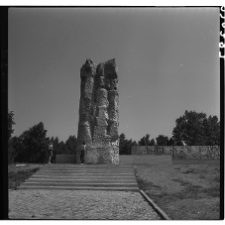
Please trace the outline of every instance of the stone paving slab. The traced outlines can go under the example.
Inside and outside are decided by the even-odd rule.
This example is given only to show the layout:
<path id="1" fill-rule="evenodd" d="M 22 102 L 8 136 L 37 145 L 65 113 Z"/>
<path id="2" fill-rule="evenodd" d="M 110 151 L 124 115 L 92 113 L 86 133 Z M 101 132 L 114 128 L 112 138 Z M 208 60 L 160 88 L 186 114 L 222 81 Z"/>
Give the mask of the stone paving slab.
<path id="1" fill-rule="evenodd" d="M 12 191 L 9 191 L 9 219 L 57 219 L 92 220 L 159 220 L 160 218 L 151 206 L 147 203 L 139 192 L 123 191 L 114 191 L 74 190 L 16 190 Z"/>

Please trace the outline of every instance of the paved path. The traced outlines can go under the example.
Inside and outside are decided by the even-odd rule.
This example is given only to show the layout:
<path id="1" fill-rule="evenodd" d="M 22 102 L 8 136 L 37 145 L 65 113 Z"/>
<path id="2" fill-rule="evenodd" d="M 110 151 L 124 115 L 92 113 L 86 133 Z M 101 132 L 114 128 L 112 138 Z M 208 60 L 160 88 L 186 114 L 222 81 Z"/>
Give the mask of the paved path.
<path id="1" fill-rule="evenodd" d="M 14 190 L 9 192 L 9 218 L 14 219 L 57 219 L 92 220 L 98 219 L 99 220 L 159 220 L 160 218 L 150 205 L 147 203 L 139 192 L 123 191 L 110 191 L 66 190 Z"/>

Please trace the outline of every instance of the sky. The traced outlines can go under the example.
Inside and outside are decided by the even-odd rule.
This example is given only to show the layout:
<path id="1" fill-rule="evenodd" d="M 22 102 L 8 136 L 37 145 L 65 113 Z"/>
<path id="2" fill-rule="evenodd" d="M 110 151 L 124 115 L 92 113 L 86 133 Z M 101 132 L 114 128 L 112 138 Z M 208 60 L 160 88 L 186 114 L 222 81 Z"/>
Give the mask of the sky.
<path id="1" fill-rule="evenodd" d="M 160 134 L 172 137 L 172 131 L 175 126 L 175 120 L 184 114 L 185 110 L 205 113 L 209 115 L 216 115 L 220 120 L 220 80 L 219 51 L 219 8 L 134 8 L 9 8 L 8 35 L 8 108 L 15 113 L 14 135 L 17 136 L 42 121 L 49 137 L 58 137 L 60 141 L 66 141 L 71 134 L 77 136 L 80 89 L 80 69 L 87 59 L 92 59 L 96 64 L 115 58 L 118 66 L 119 74 L 119 134 L 124 133 L 126 138 L 138 141 L 146 134 L 150 134 L 150 139 L 155 138 Z"/>

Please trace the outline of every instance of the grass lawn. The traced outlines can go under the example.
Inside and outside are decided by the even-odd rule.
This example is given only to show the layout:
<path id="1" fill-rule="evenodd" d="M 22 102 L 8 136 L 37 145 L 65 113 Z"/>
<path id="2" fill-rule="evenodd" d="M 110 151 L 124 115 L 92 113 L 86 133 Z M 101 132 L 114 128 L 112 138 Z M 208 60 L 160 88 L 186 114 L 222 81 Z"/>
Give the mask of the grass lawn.
<path id="1" fill-rule="evenodd" d="M 163 209 L 170 218 L 176 220 L 200 220 L 219 219 L 220 207 L 220 165 L 209 165 L 205 164 L 201 165 L 172 165 L 172 160 L 170 155 L 134 155 L 132 156 L 120 156 L 120 160 L 121 164 L 131 164 L 135 165 L 135 172 L 140 189 L 144 190 L 149 197 L 158 204 L 161 209 Z"/>
<path id="2" fill-rule="evenodd" d="M 23 182 L 27 179 L 34 173 L 40 169 L 44 164 L 25 164 L 25 166 L 21 166 L 17 167 L 16 164 L 11 164 L 9 165 L 8 166 L 8 188 L 11 189 L 15 189 L 19 186 L 21 182 Z"/>

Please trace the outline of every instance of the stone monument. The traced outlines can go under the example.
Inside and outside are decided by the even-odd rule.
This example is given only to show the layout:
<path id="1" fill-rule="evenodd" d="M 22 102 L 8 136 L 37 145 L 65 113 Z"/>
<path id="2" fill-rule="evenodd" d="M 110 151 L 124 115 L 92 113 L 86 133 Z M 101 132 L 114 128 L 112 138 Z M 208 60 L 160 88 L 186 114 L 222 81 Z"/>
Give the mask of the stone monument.
<path id="1" fill-rule="evenodd" d="M 118 132 L 119 124 L 119 105 L 118 82 L 118 70 L 115 59 L 109 60 L 96 66 L 91 59 L 87 59 L 85 63 L 81 68 L 80 73 L 81 82 L 80 89 L 79 117 L 77 141 L 76 156 L 76 162 L 80 164 L 80 157 L 82 149 L 85 143 L 84 156 L 84 163 L 103 164 L 119 164 L 119 136 Z"/>

